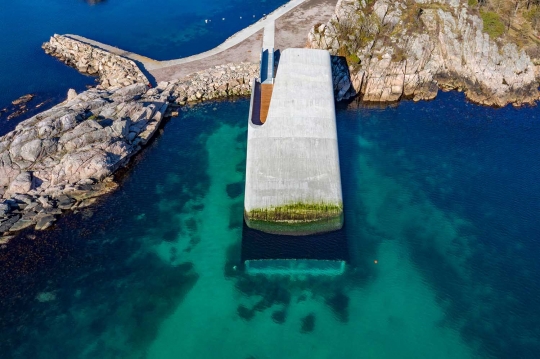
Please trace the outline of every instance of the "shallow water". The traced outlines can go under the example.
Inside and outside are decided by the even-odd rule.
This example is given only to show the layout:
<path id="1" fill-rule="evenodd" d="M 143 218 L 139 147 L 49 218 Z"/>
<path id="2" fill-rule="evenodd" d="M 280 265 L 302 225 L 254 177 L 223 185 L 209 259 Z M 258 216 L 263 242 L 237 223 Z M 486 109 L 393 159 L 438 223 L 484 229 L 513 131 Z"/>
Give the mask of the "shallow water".
<path id="1" fill-rule="evenodd" d="M 83 75 L 45 54 L 40 45 L 54 34 L 76 34 L 159 60 L 166 60 L 188 56 L 213 48 L 235 33 L 287 2 L 287 0 L 153 0 L 116 0 L 94 1 L 73 0 L 69 1 L 57 0 L 44 1 L 29 0 L 25 1 L 3 1 L 0 7 L 0 90 L 0 110 L 9 106 L 11 101 L 27 93 L 33 93 L 38 96 L 28 104 L 30 109 L 45 101 L 44 109 L 64 100 L 68 89 L 84 90 L 86 85 L 95 84 L 95 78 Z M 29 113 L 7 122 L 0 112 L 0 135 L 14 128 L 17 123 L 33 113 Z"/>
<path id="2" fill-rule="evenodd" d="M 0 313 L 1 351 L 9 357 L 32 358 L 376 358 L 537 358 L 540 353 L 539 278 L 537 220 L 539 209 L 539 112 L 537 108 L 495 110 L 467 104 L 461 94 L 443 92 L 434 102 L 404 102 L 395 108 L 375 109 L 341 106 L 337 112 L 340 155 L 346 215 L 345 224 L 350 260 L 345 276 L 327 278 L 294 277 L 277 279 L 246 276 L 242 270 L 241 256 L 243 183 L 245 166 L 247 99 L 194 106 L 168 122 L 157 138 L 122 176 L 121 188 L 85 211 L 61 219 L 55 229 L 29 238 L 22 236 L 0 252 Z"/>

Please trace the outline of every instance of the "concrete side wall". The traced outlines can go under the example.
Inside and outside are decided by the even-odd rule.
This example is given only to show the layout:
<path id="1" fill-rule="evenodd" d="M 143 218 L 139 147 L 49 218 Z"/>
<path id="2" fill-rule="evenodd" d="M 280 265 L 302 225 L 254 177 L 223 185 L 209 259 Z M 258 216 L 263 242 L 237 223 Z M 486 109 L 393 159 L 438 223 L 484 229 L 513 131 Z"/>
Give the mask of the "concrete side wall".
<path id="1" fill-rule="evenodd" d="M 282 53 L 266 123 L 258 127 L 249 121 L 246 178 L 245 215 L 247 224 L 263 231 L 290 234 L 304 234 L 328 231 L 338 229 L 342 226 L 342 198 L 330 55 L 327 51 L 303 49 L 287 49 Z"/>

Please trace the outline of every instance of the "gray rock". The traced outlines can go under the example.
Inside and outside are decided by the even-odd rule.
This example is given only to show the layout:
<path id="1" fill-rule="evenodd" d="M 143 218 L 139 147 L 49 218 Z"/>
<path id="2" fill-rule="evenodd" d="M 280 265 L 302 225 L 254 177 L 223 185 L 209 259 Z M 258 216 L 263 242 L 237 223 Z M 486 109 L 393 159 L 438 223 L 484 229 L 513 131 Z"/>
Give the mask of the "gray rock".
<path id="1" fill-rule="evenodd" d="M 19 203 L 23 203 L 29 205 L 32 203 L 33 203 L 33 199 L 30 195 L 24 194 L 17 194 L 12 197 L 12 200 L 14 200 Z"/>
<path id="2" fill-rule="evenodd" d="M 15 215 L 4 221 L 5 222 L 0 223 L 0 233 L 5 232 L 6 232 L 22 217 L 19 215 Z"/>
<path id="3" fill-rule="evenodd" d="M 33 220 L 29 220 L 21 218 L 17 222 L 13 224 L 9 230 L 9 232 L 15 232 L 26 228 L 31 226 L 35 223 Z"/>
<path id="4" fill-rule="evenodd" d="M 133 98 L 134 96 L 141 95 L 145 93 L 147 89 L 147 86 L 143 83 L 134 83 L 134 84 L 124 87 L 118 90 L 114 93 L 114 97 L 126 98 Z"/>
<path id="5" fill-rule="evenodd" d="M 76 98 L 77 96 L 77 92 L 73 89 L 70 88 L 68 91 L 67 96 L 67 102 L 69 102 Z"/>
<path id="6" fill-rule="evenodd" d="M 8 188 L 8 189 L 4 195 L 5 199 L 14 194 L 24 194 L 28 192 L 32 189 L 32 175 L 29 171 L 24 171 L 19 174 L 11 183 Z"/>
<path id="7" fill-rule="evenodd" d="M 42 212 L 40 213 L 46 214 L 57 215 L 62 214 L 62 210 L 58 208 L 50 207 L 52 208 L 44 208 Z"/>
<path id="8" fill-rule="evenodd" d="M 460 0 L 437 0 L 438 3 L 451 5 L 424 8 L 419 18 L 421 26 L 405 22 L 401 33 L 394 33 L 394 26 L 403 21 L 401 16 L 409 10 L 410 2 L 403 0 L 375 0 L 369 7 L 356 1 L 340 1 L 336 7 L 336 13 L 324 28 L 324 32 L 320 31 L 320 26 L 311 30 L 308 36 L 308 47 L 325 49 L 336 55 L 342 48 L 353 49 L 360 63 L 352 65 L 351 84 L 356 93 L 361 94 L 364 101 L 386 102 L 399 100 L 404 95 L 416 100 L 435 98 L 438 86 L 446 90 L 459 89 L 464 91 L 468 99 L 477 103 L 493 106 L 532 104 L 540 98 L 534 64 L 527 54 L 506 40 L 494 41 L 483 30 L 483 20 L 463 6 L 459 6 Z M 336 92 L 338 99 L 348 97 L 339 95 L 347 88 L 347 81 L 344 77 L 334 76 L 334 84 L 339 88 Z M 361 39 L 367 37 L 368 32 L 375 39 L 363 44 Z M 435 0 L 414 0 L 418 3 L 435 4 Z M 363 24 L 363 29 L 354 29 L 354 24 Z M 370 20 L 375 13 L 379 21 Z M 340 29 L 350 29 L 343 35 Z"/>
<path id="9" fill-rule="evenodd" d="M 33 94 L 26 94 L 28 95 L 24 95 L 13 101 L 12 102 L 13 105 L 21 105 L 25 104 L 34 98 L 36 96 Z"/>
<path id="10" fill-rule="evenodd" d="M 38 200 L 43 207 L 44 208 L 51 208 L 53 207 L 53 203 L 46 197 L 45 197 L 41 196 L 43 197 L 38 197 Z"/>
<path id="11" fill-rule="evenodd" d="M 21 220 L 25 220 L 34 222 L 35 224 L 35 220 L 37 213 L 28 209 L 29 208 L 25 208 L 25 211 L 21 219 Z M 27 207 L 29 207 L 28 205 Z"/>
<path id="12" fill-rule="evenodd" d="M 49 215 L 44 215 L 37 218 L 37 222 L 35 228 L 37 230 L 43 230 L 49 228 L 56 220 L 55 216 L 53 215 L 47 214 Z"/>
<path id="13" fill-rule="evenodd" d="M 44 303 L 50 302 L 56 300 L 56 294 L 53 292 L 41 292 L 36 296 L 36 300 L 39 302 Z"/>
<path id="14" fill-rule="evenodd" d="M 258 65 L 246 63 L 219 66 L 192 74 L 183 79 L 160 84 L 159 88 L 147 91 L 148 81 L 132 61 L 68 38 L 56 35 L 43 46 L 46 52 L 77 68 L 81 71 L 97 72 L 101 82 L 101 86 L 77 94 L 70 90 L 67 101 L 19 123 L 15 130 L 0 138 L 0 190 L 5 198 L 27 194 L 32 196 L 2 202 L 0 225 L 4 232 L 14 226 L 14 231 L 29 226 L 29 222 L 39 222 L 37 228 L 47 228 L 63 210 L 81 208 L 91 204 L 94 200 L 87 200 L 77 203 L 67 195 L 80 196 L 105 193 L 108 186 L 100 186 L 99 182 L 107 178 L 120 167 L 126 164 L 130 157 L 152 138 L 159 128 L 165 116 L 170 116 L 172 111 L 167 112 L 168 103 L 176 100 L 182 103 L 192 100 L 224 97 L 234 94 L 250 94 L 250 80 L 258 74 Z"/>
<path id="15" fill-rule="evenodd" d="M 0 203 L 0 216 L 4 216 L 10 212 L 11 211 L 11 207 L 9 203 L 7 202 L 2 202 L 4 203 Z"/>
<path id="16" fill-rule="evenodd" d="M 64 194 L 57 197 L 58 204 L 57 202 L 57 204 L 58 208 L 63 209 L 70 209 L 75 201 L 70 197 Z"/>
<path id="17" fill-rule="evenodd" d="M 10 240 L 14 238 L 16 236 L 10 235 L 5 235 L 0 237 L 0 245 L 4 245 L 8 244 Z"/>

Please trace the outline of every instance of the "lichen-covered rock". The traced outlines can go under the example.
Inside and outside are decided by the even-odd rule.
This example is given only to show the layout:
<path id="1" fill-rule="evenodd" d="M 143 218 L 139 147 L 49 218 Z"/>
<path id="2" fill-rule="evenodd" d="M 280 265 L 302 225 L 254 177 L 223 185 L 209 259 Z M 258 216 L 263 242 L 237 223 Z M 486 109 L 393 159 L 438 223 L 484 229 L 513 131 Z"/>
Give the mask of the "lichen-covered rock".
<path id="1" fill-rule="evenodd" d="M 435 98 L 438 88 L 462 90 L 471 101 L 481 104 L 495 106 L 531 104 L 540 98 L 538 70 L 528 55 L 513 44 L 501 44 L 491 39 L 483 30 L 482 20 L 470 11 L 466 0 L 377 0 L 373 2 L 364 2 L 340 0 L 336 7 L 336 13 L 328 23 L 313 28 L 308 35 L 308 45 L 313 48 L 328 49 L 333 55 L 348 56 L 352 87 L 366 101 L 385 102 L 398 100 L 404 96 L 418 100 Z"/>

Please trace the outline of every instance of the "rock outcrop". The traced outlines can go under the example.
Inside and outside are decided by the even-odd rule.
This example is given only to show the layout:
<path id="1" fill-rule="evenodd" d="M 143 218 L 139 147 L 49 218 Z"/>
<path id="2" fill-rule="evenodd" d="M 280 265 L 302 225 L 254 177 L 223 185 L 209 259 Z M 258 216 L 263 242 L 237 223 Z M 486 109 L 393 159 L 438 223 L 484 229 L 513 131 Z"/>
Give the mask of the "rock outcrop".
<path id="1" fill-rule="evenodd" d="M 142 148 L 154 135 L 164 117 L 170 115 L 168 108 L 181 106 L 188 103 L 251 93 L 250 80 L 258 74 L 258 65 L 246 63 L 221 65 L 171 82 L 159 83 L 157 87 L 148 90 L 148 79 L 139 77 L 130 78 L 130 85 L 122 86 L 125 82 L 119 81 L 117 86 L 111 86 L 111 72 L 105 71 L 95 75 L 104 76 L 108 85 L 88 90 L 79 94 L 70 90 L 66 101 L 17 125 L 16 129 L 0 138 L 0 197 L 0 232 L 13 232 L 32 226 L 38 229 L 45 229 L 51 226 L 62 211 L 89 206 L 94 198 L 117 188 L 111 176 L 117 169 L 127 164 L 130 158 Z M 88 49 L 86 44 L 76 44 L 76 40 L 56 41 L 56 53 L 70 53 L 64 58 L 81 59 L 80 54 L 92 54 L 91 58 L 102 64 L 96 55 L 113 63 L 119 61 L 120 65 L 102 65 L 116 68 L 125 64 L 124 59 L 115 55 L 99 53 L 100 49 Z M 68 51 L 61 46 L 68 46 Z"/>
<path id="2" fill-rule="evenodd" d="M 118 86 L 127 86 L 136 83 L 142 83 L 149 84 L 149 81 L 133 61 L 82 42 L 62 35 L 55 34 L 50 40 L 42 45 L 46 53 L 57 58 L 66 64 L 76 69 L 80 72 L 86 74 L 99 76 L 101 89 L 105 89 Z"/>
<path id="3" fill-rule="evenodd" d="M 469 9 L 466 0 L 388 0 L 362 1 L 340 0 L 337 5 L 335 14 L 327 24 L 317 24 L 308 35 L 308 45 L 313 48 L 328 49 L 332 54 L 346 57 L 348 62 L 352 88 L 365 101 L 385 102 L 396 101 L 405 96 L 418 100 L 435 98 L 439 88 L 447 90 L 454 89 L 464 91 L 468 99 L 479 104 L 495 106 L 531 104 L 540 98 L 538 72 L 533 62 L 525 52 L 518 49 L 516 45 L 493 40 L 483 30 L 483 21 Z M 345 98 L 351 95 L 351 91 L 342 91 Z M 345 89 L 348 85 L 343 82 L 341 88 Z"/>
<path id="4" fill-rule="evenodd" d="M 157 90 L 164 88 L 171 92 L 177 104 L 183 105 L 188 102 L 192 102 L 222 98 L 230 96 L 245 96 L 251 94 L 251 80 L 259 74 L 259 65 L 250 63 L 240 63 L 238 64 L 228 64 L 216 66 L 206 70 L 193 73 L 181 79 L 170 82 L 165 82 L 158 85 Z M 156 89 L 151 89 L 150 92 L 156 91 Z"/>
<path id="5" fill-rule="evenodd" d="M 60 209 L 70 209 L 74 203 L 71 198 L 83 200 L 114 186 L 101 183 L 120 167 L 150 139 L 160 124 L 167 108 L 169 94 L 163 93 L 148 94 L 145 83 L 137 83 L 111 91 L 92 89 L 82 93 L 74 98 L 20 123 L 15 130 L 0 138 L 0 189 L 4 198 L 0 215 L 0 232 L 8 230 L 15 231 L 37 223 L 39 228 L 46 228 Z"/>

